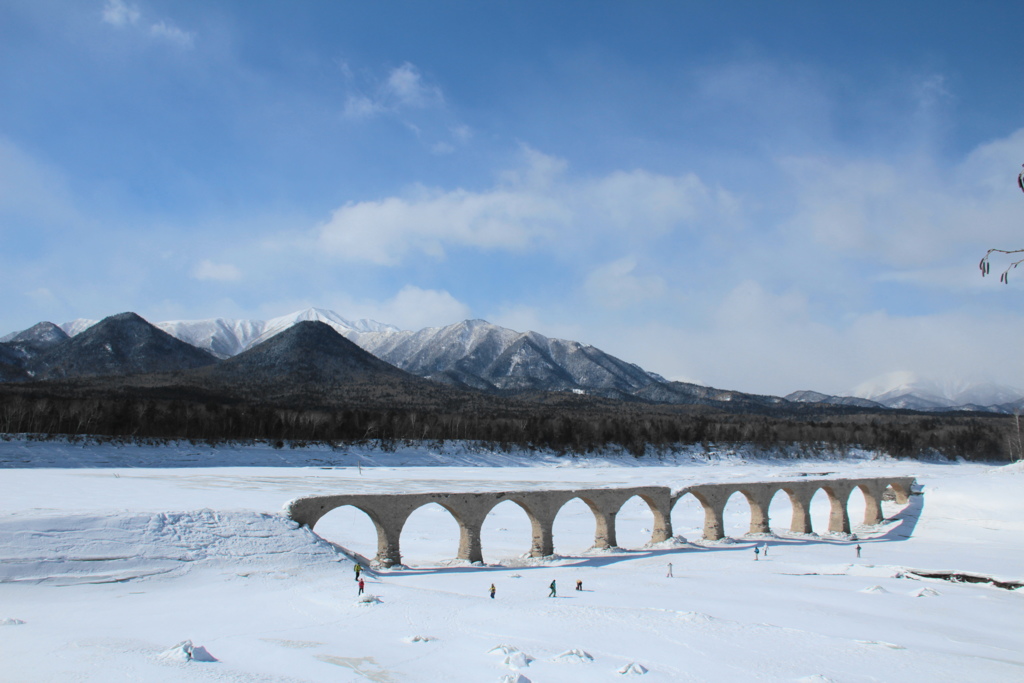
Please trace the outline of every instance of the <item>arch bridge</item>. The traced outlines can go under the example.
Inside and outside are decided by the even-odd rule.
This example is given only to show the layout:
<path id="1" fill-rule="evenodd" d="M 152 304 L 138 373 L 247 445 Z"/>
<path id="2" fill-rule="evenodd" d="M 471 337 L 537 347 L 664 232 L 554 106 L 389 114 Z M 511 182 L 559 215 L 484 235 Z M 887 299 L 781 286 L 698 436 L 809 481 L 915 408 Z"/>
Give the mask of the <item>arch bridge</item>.
<path id="1" fill-rule="evenodd" d="M 687 494 L 692 494 L 704 509 L 703 539 L 712 541 L 724 538 L 723 514 L 727 502 L 734 493 L 741 493 L 750 505 L 750 534 L 771 533 L 768 511 L 772 499 L 780 491 L 787 493 L 792 505 L 791 533 L 811 534 L 810 501 L 818 490 L 824 491 L 830 503 L 828 533 L 849 533 L 851 526 L 846 504 L 853 489 L 861 489 L 865 502 L 864 525 L 876 525 L 883 520 L 881 501 L 886 490 L 891 488 L 898 503 L 908 503 L 914 477 L 888 477 L 859 479 L 802 479 L 794 481 L 700 484 L 676 490 L 661 486 L 559 490 L 513 491 L 478 493 L 350 494 L 308 496 L 289 501 L 285 510 L 291 519 L 312 529 L 325 514 L 341 506 L 353 506 L 368 515 L 376 529 L 379 541 L 375 562 L 385 567 L 401 565 L 400 536 L 407 519 L 416 509 L 431 503 L 439 504 L 453 516 L 460 529 L 458 559 L 482 563 L 481 531 L 485 517 L 498 504 L 510 499 L 526 512 L 532 527 L 531 557 L 554 555 L 553 526 L 558 511 L 569 501 L 578 498 L 590 508 L 596 519 L 595 548 L 616 548 L 615 518 L 623 504 L 636 495 L 649 506 L 654 518 L 651 544 L 672 539 L 671 512 L 676 503 Z"/>

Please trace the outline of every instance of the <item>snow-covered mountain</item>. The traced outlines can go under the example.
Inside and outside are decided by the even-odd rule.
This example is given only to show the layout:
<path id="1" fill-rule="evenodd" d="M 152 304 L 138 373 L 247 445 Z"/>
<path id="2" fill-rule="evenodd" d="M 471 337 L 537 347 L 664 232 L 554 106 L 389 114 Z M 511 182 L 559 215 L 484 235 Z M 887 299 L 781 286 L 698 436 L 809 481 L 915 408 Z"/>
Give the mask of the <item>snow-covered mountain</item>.
<path id="1" fill-rule="evenodd" d="M 158 322 L 155 326 L 181 341 L 207 351 L 221 359 L 229 359 L 307 320 L 325 323 L 368 352 L 408 372 L 440 382 L 486 390 L 554 390 L 583 392 L 615 398 L 638 398 L 657 402 L 723 404 L 738 399 L 750 399 L 760 405 L 784 403 L 823 403 L 871 409 L 881 407 L 918 410 L 970 409 L 1009 412 L 1024 407 L 1024 392 L 1003 385 L 956 380 L 934 381 L 906 372 L 891 373 L 863 383 L 847 395 L 835 396 L 813 391 L 797 391 L 784 398 L 756 396 L 673 382 L 583 343 L 546 337 L 536 332 L 518 332 L 480 320 L 468 320 L 448 326 L 411 331 L 368 319 L 351 321 L 330 310 L 310 308 L 265 321 L 217 319 Z M 95 325 L 95 321 L 80 319 L 57 326 L 47 322 L 0 338 L 0 381 L 23 381 L 30 360 L 46 346 L 62 343 L 64 334 L 73 338 Z"/>
<path id="2" fill-rule="evenodd" d="M 396 327 L 364 319 L 351 322 L 332 311 L 310 308 L 266 321 L 254 320 L 234 320 L 221 318 L 205 320 L 159 322 L 156 326 L 181 340 L 209 351 L 222 359 L 234 356 L 288 329 L 300 321 L 322 321 L 344 335 L 350 332 L 365 332 L 400 331 Z"/>
<path id="3" fill-rule="evenodd" d="M 918 410 L 937 410 L 964 407 L 979 407 L 1000 406 L 1017 402 L 1024 398 L 1024 394 L 1014 388 L 990 382 L 972 382 L 961 378 L 929 379 L 910 372 L 894 372 L 880 376 L 861 384 L 852 391 L 854 396 L 870 400 L 892 408 L 900 408 Z"/>
<path id="4" fill-rule="evenodd" d="M 411 373 L 452 384 L 511 390 L 565 390 L 580 389 L 603 394 L 630 394 L 660 379 L 639 367 L 616 358 L 594 347 L 573 341 L 549 338 L 535 332 L 521 333 L 480 320 L 470 320 L 439 328 L 427 328 L 416 332 L 388 330 L 363 332 L 353 331 L 344 334 L 369 352 Z"/>

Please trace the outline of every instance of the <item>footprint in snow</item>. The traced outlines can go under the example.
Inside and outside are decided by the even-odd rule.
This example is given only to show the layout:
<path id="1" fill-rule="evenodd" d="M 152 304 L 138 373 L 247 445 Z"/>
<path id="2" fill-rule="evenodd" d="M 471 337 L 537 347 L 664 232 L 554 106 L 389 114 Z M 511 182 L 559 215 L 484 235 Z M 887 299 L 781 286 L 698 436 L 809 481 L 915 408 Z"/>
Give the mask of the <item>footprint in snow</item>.
<path id="1" fill-rule="evenodd" d="M 583 650 L 577 649 L 571 649 L 560 654 L 554 657 L 553 660 L 561 662 L 582 663 L 590 662 L 594 661 L 593 656 Z"/>
<path id="2" fill-rule="evenodd" d="M 647 668 L 635 662 L 631 662 L 616 671 L 621 675 L 643 675 L 649 672 Z"/>

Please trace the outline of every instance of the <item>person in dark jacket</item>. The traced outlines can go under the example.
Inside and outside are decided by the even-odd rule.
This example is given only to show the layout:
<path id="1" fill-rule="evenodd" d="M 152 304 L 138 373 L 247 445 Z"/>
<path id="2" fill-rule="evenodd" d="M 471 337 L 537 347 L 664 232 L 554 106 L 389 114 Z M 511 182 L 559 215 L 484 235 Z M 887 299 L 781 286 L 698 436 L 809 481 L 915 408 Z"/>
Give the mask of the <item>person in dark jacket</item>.
<path id="1" fill-rule="evenodd" d="M 550 592 L 548 596 L 549 598 L 553 597 L 557 597 L 556 594 L 556 582 L 557 581 L 553 580 L 550 585 L 549 588 L 550 588 Z"/>

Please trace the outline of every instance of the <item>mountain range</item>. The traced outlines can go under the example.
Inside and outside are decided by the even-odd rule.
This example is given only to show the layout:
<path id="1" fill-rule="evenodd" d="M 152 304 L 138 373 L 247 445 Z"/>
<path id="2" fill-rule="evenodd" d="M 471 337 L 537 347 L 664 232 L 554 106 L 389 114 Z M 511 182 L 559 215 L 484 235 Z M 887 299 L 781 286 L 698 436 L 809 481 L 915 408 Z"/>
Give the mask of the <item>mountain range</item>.
<path id="1" fill-rule="evenodd" d="M 795 392 L 783 398 L 750 394 L 669 380 L 583 343 L 546 337 L 536 332 L 521 333 L 480 320 L 469 320 L 442 327 L 410 331 L 370 320 L 350 321 L 331 311 L 311 308 L 267 321 L 222 319 L 160 322 L 152 325 L 133 313 L 123 313 L 97 322 L 81 319 L 57 326 L 47 321 L 0 338 L 0 383 L 190 371 L 210 382 L 259 382 L 260 373 L 283 372 L 299 375 L 333 376 L 342 370 L 327 356 L 302 364 L 283 350 L 288 345 L 266 343 L 306 323 L 319 323 L 302 341 L 303 355 L 317 348 L 335 348 L 338 334 L 368 356 L 358 362 L 374 367 L 375 381 L 397 381 L 387 368 L 403 370 L 402 384 L 420 378 L 458 388 L 504 393 L 547 391 L 570 392 L 614 399 L 659 403 L 716 405 L 733 410 L 790 404 L 821 404 L 867 409 L 898 408 L 917 410 L 982 410 L 1007 413 L 1024 406 L 1024 396 L 1012 389 L 990 385 L 958 385 L 955 392 L 901 373 L 857 388 L 854 396 L 834 396 L 812 391 Z"/>

